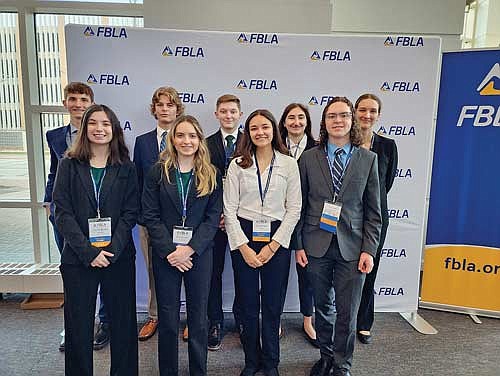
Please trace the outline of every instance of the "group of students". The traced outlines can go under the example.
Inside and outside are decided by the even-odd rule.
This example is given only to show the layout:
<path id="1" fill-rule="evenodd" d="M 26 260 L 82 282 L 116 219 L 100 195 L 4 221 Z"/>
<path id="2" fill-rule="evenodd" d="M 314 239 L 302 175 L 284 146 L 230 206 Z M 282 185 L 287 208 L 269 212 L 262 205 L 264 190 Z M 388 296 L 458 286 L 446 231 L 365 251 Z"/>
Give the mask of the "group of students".
<path id="1" fill-rule="evenodd" d="M 53 152 L 52 130 L 46 135 L 53 158 L 45 200 L 53 210 L 56 238 L 62 240 L 61 263 L 65 300 L 65 367 L 67 375 L 91 375 L 93 371 L 92 349 L 95 308 L 98 286 L 108 319 L 106 328 L 111 338 L 111 375 L 138 375 L 138 356 L 135 293 L 135 252 L 131 229 L 139 222 L 142 249 L 150 269 L 150 318 L 139 334 L 149 339 L 158 325 L 158 358 L 160 375 L 178 375 L 178 338 L 181 283 L 185 284 L 188 334 L 189 370 L 191 375 L 207 375 L 207 349 L 218 350 L 223 324 L 222 301 L 222 274 L 227 243 L 230 247 L 235 289 L 233 311 L 245 355 L 244 376 L 262 371 L 265 375 L 278 375 L 280 324 L 287 289 L 291 250 L 295 250 L 299 285 L 300 310 L 304 317 L 304 331 L 311 342 L 320 349 L 321 356 L 311 370 L 311 375 L 350 375 L 355 337 L 365 344 L 371 341 L 370 329 L 373 322 L 373 284 L 388 223 L 386 198 L 396 174 L 397 150 L 394 141 L 375 134 L 372 128 L 380 116 L 381 102 L 374 94 L 363 94 L 354 105 L 345 97 L 333 97 L 323 110 L 318 143 L 311 134 L 311 119 L 306 105 L 295 103 L 286 106 L 279 123 L 267 109 L 254 110 L 246 119 L 244 127 L 240 131 L 241 105 L 237 96 L 227 94 L 218 98 L 215 114 L 221 129 L 206 139 L 197 118 L 183 114 L 184 108 L 175 89 L 167 87 L 158 88 L 152 97 L 151 114 L 157 119 L 157 128 L 137 138 L 132 163 L 117 116 L 107 106 L 93 104 L 93 93 L 89 101 L 71 108 L 68 101 L 71 93 L 86 96 L 90 89 L 86 84 L 72 83 L 65 90 L 65 104 L 78 131 L 73 135 L 71 126 L 65 127 L 65 145 L 70 148 L 63 154 Z M 313 304 L 315 308 L 315 329 L 312 323 Z"/>

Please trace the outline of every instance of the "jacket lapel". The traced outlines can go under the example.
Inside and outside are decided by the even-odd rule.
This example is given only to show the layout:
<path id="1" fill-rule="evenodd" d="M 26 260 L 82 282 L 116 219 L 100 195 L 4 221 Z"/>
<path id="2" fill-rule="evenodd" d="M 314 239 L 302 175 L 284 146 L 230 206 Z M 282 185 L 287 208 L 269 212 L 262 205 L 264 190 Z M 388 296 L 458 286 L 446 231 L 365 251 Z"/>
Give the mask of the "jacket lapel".
<path id="1" fill-rule="evenodd" d="M 220 165 L 223 166 L 225 165 L 225 152 L 222 138 L 222 134 L 220 130 L 219 128 L 219 130 L 216 134 L 216 151 L 217 155 L 216 156 L 219 160 L 220 161 Z"/>
<path id="2" fill-rule="evenodd" d="M 100 199 L 99 197 L 101 209 L 103 206 L 103 204 L 111 191 L 116 179 L 118 174 L 121 169 L 121 165 L 112 165 L 106 167 L 105 175 L 102 180 L 101 186 Z"/>
<path id="3" fill-rule="evenodd" d="M 356 171 L 357 165 L 360 158 L 360 155 L 359 150 L 356 146 L 352 152 L 352 155 L 349 163 L 346 170 L 343 178 L 342 183 L 341 189 L 339 193 L 339 197 L 342 197 L 345 190 L 349 183 L 349 182 L 353 175 L 354 171 Z"/>
<path id="4" fill-rule="evenodd" d="M 333 197 L 334 192 L 333 183 L 332 179 L 329 164 L 328 166 L 328 161 L 325 154 L 324 149 L 318 146 L 316 150 L 316 155 L 320 169 L 329 189 L 332 196 Z"/>
<path id="5" fill-rule="evenodd" d="M 90 167 L 88 163 L 79 161 L 77 164 L 77 171 L 79 176 L 82 183 L 82 187 L 83 187 L 88 197 L 90 202 L 91 202 L 95 209 L 97 209 L 97 206 L 95 196 L 94 189 L 91 176 Z"/>
<path id="6" fill-rule="evenodd" d="M 168 194 L 179 214 L 180 215 L 182 215 L 182 205 L 179 192 L 177 188 L 177 183 L 176 178 L 175 169 L 171 169 L 169 172 L 170 185 L 166 179 L 162 179 L 163 183 Z"/>

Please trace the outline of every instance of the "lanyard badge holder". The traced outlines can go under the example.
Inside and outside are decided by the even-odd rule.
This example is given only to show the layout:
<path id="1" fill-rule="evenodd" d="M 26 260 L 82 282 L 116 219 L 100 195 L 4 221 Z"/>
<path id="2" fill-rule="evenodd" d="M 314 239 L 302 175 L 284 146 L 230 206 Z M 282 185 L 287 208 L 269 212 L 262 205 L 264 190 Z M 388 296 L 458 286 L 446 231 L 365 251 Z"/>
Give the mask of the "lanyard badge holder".
<path id="1" fill-rule="evenodd" d="M 255 161 L 257 169 L 257 175 L 258 179 L 259 191 L 261 202 L 261 218 L 257 220 L 252 221 L 252 241 L 257 242 L 271 242 L 271 220 L 263 218 L 263 211 L 264 201 L 268 191 L 272 174 L 272 171 L 274 166 L 275 156 L 274 151 L 270 166 L 264 191 L 262 188 L 262 184 L 260 170 L 258 164 L 256 156 Z"/>
<path id="2" fill-rule="evenodd" d="M 187 216 L 187 198 L 193 178 L 193 172 L 191 173 L 186 190 L 184 192 L 184 187 L 180 173 L 179 169 L 177 167 L 176 172 L 176 179 L 179 184 L 181 189 L 180 194 L 181 194 L 182 210 L 182 226 L 173 226 L 173 243 L 177 245 L 187 245 L 191 239 L 193 234 L 193 227 L 185 227 L 185 223 Z"/>
<path id="3" fill-rule="evenodd" d="M 101 218 L 100 211 L 100 194 L 103 180 L 106 173 L 105 169 L 102 178 L 101 176 L 100 182 L 96 182 L 92 174 L 91 175 L 97 206 L 97 218 L 88 218 L 89 234 L 89 240 L 92 246 L 100 248 L 105 247 L 111 244 L 111 218 L 107 217 Z"/>

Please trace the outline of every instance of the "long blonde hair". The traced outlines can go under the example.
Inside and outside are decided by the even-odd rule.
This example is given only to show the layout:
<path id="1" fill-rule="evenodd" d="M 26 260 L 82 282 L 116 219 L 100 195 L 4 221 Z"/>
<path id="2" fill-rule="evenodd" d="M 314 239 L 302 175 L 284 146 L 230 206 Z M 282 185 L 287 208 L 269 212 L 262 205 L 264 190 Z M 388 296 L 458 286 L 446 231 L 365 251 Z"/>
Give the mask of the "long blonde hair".
<path id="1" fill-rule="evenodd" d="M 176 129 L 180 123 L 187 122 L 192 125 L 199 139 L 199 146 L 194 157 L 194 173 L 197 183 L 196 189 L 199 197 L 204 196 L 213 192 L 217 185 L 216 176 L 216 169 L 211 163 L 210 156 L 203 132 L 196 118 L 190 115 L 182 115 L 176 119 L 172 127 L 167 136 L 167 141 L 165 150 L 160 155 L 160 160 L 163 165 L 167 181 L 170 183 L 169 171 L 177 167 L 178 154 L 174 146 L 174 141 Z"/>

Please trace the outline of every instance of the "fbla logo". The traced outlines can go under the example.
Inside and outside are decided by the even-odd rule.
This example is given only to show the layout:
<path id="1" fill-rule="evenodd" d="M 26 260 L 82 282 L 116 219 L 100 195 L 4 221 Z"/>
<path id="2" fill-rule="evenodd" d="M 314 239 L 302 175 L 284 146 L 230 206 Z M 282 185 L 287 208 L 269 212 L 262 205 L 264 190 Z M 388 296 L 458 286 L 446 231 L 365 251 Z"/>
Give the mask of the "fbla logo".
<path id="1" fill-rule="evenodd" d="M 351 61 L 350 52 L 351 51 L 331 50 L 325 50 L 321 52 L 321 53 L 315 50 L 311 55 L 310 58 L 313 61 Z"/>
<path id="2" fill-rule="evenodd" d="M 312 96 L 308 102 L 308 104 L 312 106 L 317 105 L 323 105 L 329 102 L 333 97 L 334 96 L 327 96 L 326 95 L 319 97 L 319 100 L 317 96 Z"/>
<path id="3" fill-rule="evenodd" d="M 272 34 L 254 33 L 248 34 L 248 36 L 244 33 L 240 33 L 237 39 L 238 42 L 242 44 L 266 44 L 268 45 L 279 44 L 278 38 L 277 34 Z"/>
<path id="4" fill-rule="evenodd" d="M 409 93 L 420 92 L 420 85 L 418 81 L 413 82 L 407 81 L 394 81 L 392 84 L 386 81 L 381 85 L 380 89 L 381 91 L 386 92 L 390 91 L 393 92 L 404 92 Z"/>
<path id="5" fill-rule="evenodd" d="M 236 86 L 237 89 L 260 90 L 277 90 L 277 81 L 275 80 L 261 79 L 252 79 L 248 81 L 248 85 L 246 81 L 242 79 L 243 80 L 240 80 Z"/>
<path id="6" fill-rule="evenodd" d="M 84 31 L 84 35 L 87 37 L 93 36 L 97 37 L 110 38 L 128 38 L 126 30 L 124 27 L 119 27 L 101 26 L 97 27 L 97 32 L 94 32 L 91 26 L 87 26 Z"/>
<path id="7" fill-rule="evenodd" d="M 93 74 L 90 74 L 87 79 L 87 83 L 90 84 L 96 84 L 98 82 L 96 78 Z"/>
<path id="8" fill-rule="evenodd" d="M 409 210 L 407 209 L 388 209 L 388 214 L 389 218 L 394 219 L 409 219 Z"/>
<path id="9" fill-rule="evenodd" d="M 405 36 L 401 36 L 393 37 L 389 36 L 384 40 L 384 45 L 387 47 L 420 47 L 424 46 L 424 41 L 423 37 Z"/>
<path id="10" fill-rule="evenodd" d="M 377 133 L 382 134 L 380 135 L 399 136 L 415 136 L 416 132 L 414 126 L 400 125 L 392 125 L 387 128 L 383 126 L 379 128 Z"/>
<path id="11" fill-rule="evenodd" d="M 473 119 L 472 125 L 475 127 L 500 126 L 500 105 L 496 108 L 491 105 L 463 105 L 456 126 L 461 127 L 466 119 Z M 476 89 L 480 96 L 495 96 L 500 95 L 500 63 L 496 63 L 489 71 Z M 483 98 L 484 101 L 487 98 Z"/>
<path id="12" fill-rule="evenodd" d="M 381 257 L 390 258 L 405 258 L 407 257 L 406 250 L 405 248 L 397 249 L 399 248 L 383 248 L 381 251 Z"/>
<path id="13" fill-rule="evenodd" d="M 404 289 L 401 287 L 380 287 L 377 289 L 375 289 L 375 294 L 381 296 L 404 296 Z"/>
<path id="14" fill-rule="evenodd" d="M 396 178 L 408 179 L 412 179 L 413 177 L 413 173 L 411 168 L 398 168 L 396 171 Z"/>
<path id="15" fill-rule="evenodd" d="M 124 120 L 123 127 L 123 131 L 131 131 L 132 129 L 132 125 L 130 121 L 126 120 L 125 122 Z"/>
<path id="16" fill-rule="evenodd" d="M 204 51 L 202 47 L 184 46 L 175 46 L 173 50 L 170 46 L 166 45 L 162 52 L 162 56 L 167 57 L 173 56 L 177 57 L 200 58 L 204 58 L 205 56 Z"/>
<path id="17" fill-rule="evenodd" d="M 94 74 L 90 73 L 87 79 L 88 84 L 110 85 L 117 86 L 129 86 L 130 84 L 129 80 L 127 75 L 121 75 L 106 73 L 98 75 L 98 79 Z"/>
<path id="18" fill-rule="evenodd" d="M 168 56 L 172 56 L 173 54 L 173 52 L 169 46 L 168 45 L 166 46 L 165 47 L 162 52 L 162 55 L 166 57 Z"/>
<path id="19" fill-rule="evenodd" d="M 205 104 L 205 98 L 203 94 L 201 93 L 182 92 L 178 92 L 180 98 L 183 103 L 191 103 L 198 104 L 200 103 Z"/>
<path id="20" fill-rule="evenodd" d="M 87 26 L 84 31 L 83 34 L 87 37 L 94 36 L 95 34 L 93 30 L 90 26 Z"/>

